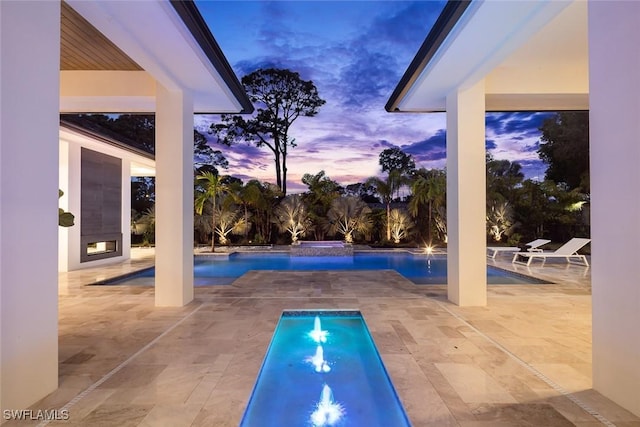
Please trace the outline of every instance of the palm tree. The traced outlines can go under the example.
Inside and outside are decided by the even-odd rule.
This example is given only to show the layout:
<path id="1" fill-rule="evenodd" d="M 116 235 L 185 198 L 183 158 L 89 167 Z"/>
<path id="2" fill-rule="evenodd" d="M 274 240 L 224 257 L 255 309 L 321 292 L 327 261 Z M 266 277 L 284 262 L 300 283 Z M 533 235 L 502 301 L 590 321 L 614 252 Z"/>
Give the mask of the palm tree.
<path id="1" fill-rule="evenodd" d="M 372 226 L 372 220 L 370 217 L 371 210 L 359 197 L 341 197 L 334 200 L 327 215 L 328 220 L 326 224 L 327 231 L 331 234 L 339 233 L 344 235 L 346 243 L 352 243 L 354 234 L 359 233 L 367 233 Z"/>
<path id="2" fill-rule="evenodd" d="M 255 186 L 250 186 L 249 183 L 245 186 L 241 181 L 235 181 L 229 187 L 229 195 L 235 204 L 239 205 L 243 210 L 244 217 L 243 220 L 245 224 L 249 224 L 249 207 L 251 203 L 250 193 L 255 193 Z M 244 227 L 243 235 L 245 243 L 248 240 L 249 227 Z M 255 194 L 251 194 L 252 197 L 255 197 Z"/>
<path id="3" fill-rule="evenodd" d="M 407 181 L 407 179 L 403 176 L 399 170 L 391 170 L 389 173 L 385 181 L 377 177 L 371 177 L 365 183 L 374 187 L 376 192 L 382 199 L 386 206 L 387 219 L 386 223 L 387 227 L 387 232 L 386 234 L 387 240 L 391 240 L 390 206 L 394 196 Z"/>
<path id="4" fill-rule="evenodd" d="M 420 208 L 425 205 L 427 206 L 428 222 L 428 240 L 430 245 L 432 241 L 432 219 L 434 211 L 438 210 L 440 206 L 443 206 L 446 200 L 446 176 L 444 171 L 435 169 L 429 170 L 422 169 L 416 172 L 417 177 L 412 184 L 412 197 L 409 203 L 409 211 L 414 218 L 418 217 L 420 212 Z"/>
<path id="5" fill-rule="evenodd" d="M 303 236 L 312 229 L 312 225 L 308 210 L 303 202 L 301 196 L 296 194 L 285 197 L 277 207 L 274 213 L 275 215 L 274 221 L 282 232 L 290 232 L 293 243 L 297 241 L 299 237 Z"/>
<path id="6" fill-rule="evenodd" d="M 199 191 L 195 200 L 195 208 L 198 215 L 202 214 L 203 209 L 205 202 L 210 201 L 213 207 L 212 216 L 212 230 L 216 230 L 216 199 L 219 195 L 228 191 L 228 186 L 221 180 L 223 178 L 208 171 L 197 176 L 197 180 L 204 182 L 203 191 Z M 215 235 L 212 233 L 212 243 L 211 252 L 215 252 Z"/>
<path id="7" fill-rule="evenodd" d="M 413 223 L 409 217 L 406 213 L 398 209 L 393 209 L 390 213 L 391 233 L 394 243 L 398 244 L 403 238 L 407 237 L 412 234 Z"/>
<path id="8" fill-rule="evenodd" d="M 138 222 L 146 225 L 143 234 L 143 246 L 150 246 L 155 240 L 155 204 L 153 206 L 147 209 L 141 216 Z"/>
<path id="9" fill-rule="evenodd" d="M 274 222 L 273 217 L 278 202 L 283 195 L 279 188 L 275 184 L 267 183 L 262 183 L 257 180 L 252 180 L 247 183 L 248 191 L 248 199 L 254 210 L 254 221 L 256 229 L 256 235 L 254 239 L 256 243 L 266 243 L 271 241 L 272 226 Z"/>
<path id="10" fill-rule="evenodd" d="M 308 190 L 302 196 L 304 201 L 310 212 L 309 215 L 311 219 L 316 226 L 314 230 L 316 240 L 320 240 L 324 239 L 326 219 L 327 213 L 330 208 L 332 201 L 338 198 L 343 190 L 339 184 L 335 181 L 327 177 L 323 169 L 315 175 L 307 173 L 302 176 L 302 183 L 308 186 Z"/>
<path id="11" fill-rule="evenodd" d="M 219 238 L 220 244 L 225 245 L 228 243 L 228 236 L 230 233 L 237 234 L 243 234 L 250 225 L 242 215 L 242 211 L 237 205 L 233 204 L 233 197 L 228 196 L 220 203 L 219 203 L 214 212 L 214 215 L 217 219 L 217 223 L 214 230 Z"/>

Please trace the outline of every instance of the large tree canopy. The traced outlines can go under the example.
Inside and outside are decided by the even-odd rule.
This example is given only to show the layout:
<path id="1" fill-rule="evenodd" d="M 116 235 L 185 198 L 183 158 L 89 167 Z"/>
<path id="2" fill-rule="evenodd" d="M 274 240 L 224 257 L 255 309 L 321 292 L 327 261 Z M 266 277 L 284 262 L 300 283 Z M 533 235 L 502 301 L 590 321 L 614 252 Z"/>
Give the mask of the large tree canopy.
<path id="1" fill-rule="evenodd" d="M 267 146 L 273 153 L 276 170 L 276 181 L 283 194 L 286 194 L 287 162 L 288 147 L 296 147 L 295 140 L 289 133 L 290 127 L 299 116 L 314 117 L 325 101 L 319 97 L 317 88 L 312 81 L 303 80 L 298 73 L 285 69 L 271 69 L 260 69 L 243 77 L 242 84 L 250 99 L 256 105 L 256 110 L 251 118 L 247 119 L 241 116 L 233 115 L 221 115 L 222 123 L 212 124 L 210 129 L 218 138 L 219 142 L 228 145 L 241 141 L 252 143 L 259 147 Z"/>
<path id="2" fill-rule="evenodd" d="M 565 183 L 571 189 L 579 188 L 584 192 L 589 193 L 589 120 L 588 112 L 578 111 L 574 112 L 560 112 L 545 121 L 540 129 L 542 133 L 541 142 L 538 152 L 541 159 L 548 164 L 546 179 L 559 183 Z"/>
<path id="3" fill-rule="evenodd" d="M 395 170 L 399 171 L 402 175 L 411 176 L 415 171 L 416 167 L 415 162 L 410 154 L 406 154 L 398 147 L 392 147 L 382 151 L 379 156 L 379 163 L 383 172 L 390 172 Z"/>

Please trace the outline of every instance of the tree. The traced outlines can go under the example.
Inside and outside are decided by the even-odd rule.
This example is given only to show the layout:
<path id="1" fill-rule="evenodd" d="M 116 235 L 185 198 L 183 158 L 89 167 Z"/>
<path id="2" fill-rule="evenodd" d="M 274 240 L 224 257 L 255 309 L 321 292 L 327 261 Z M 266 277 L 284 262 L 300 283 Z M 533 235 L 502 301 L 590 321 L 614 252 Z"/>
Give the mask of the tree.
<path id="1" fill-rule="evenodd" d="M 298 194 L 285 197 L 278 206 L 275 211 L 275 221 L 281 231 L 290 233 L 292 242 L 296 242 L 299 237 L 303 237 L 312 227 L 312 223 L 309 217 L 309 213 L 301 197 Z"/>
<path id="2" fill-rule="evenodd" d="M 486 221 L 488 234 L 497 242 L 502 240 L 503 235 L 509 236 L 515 227 L 513 220 L 513 210 L 508 202 L 498 202 L 496 203 L 492 203 L 488 208 Z"/>
<path id="3" fill-rule="evenodd" d="M 387 230 L 386 235 L 386 240 L 391 240 L 391 225 L 390 221 L 391 201 L 393 200 L 393 196 L 405 182 L 405 178 L 401 174 L 398 169 L 390 171 L 385 181 L 377 177 L 372 177 L 367 180 L 365 184 L 373 186 L 376 190 L 376 192 L 381 198 L 386 206 L 386 226 Z"/>
<path id="4" fill-rule="evenodd" d="M 131 177 L 131 208 L 138 212 L 143 212 L 155 205 L 155 177 Z"/>
<path id="5" fill-rule="evenodd" d="M 354 238 L 357 233 L 365 234 L 369 231 L 372 225 L 372 221 L 369 215 L 372 211 L 362 200 L 357 197 L 341 197 L 334 200 L 328 212 L 326 226 L 328 232 L 332 235 L 338 233 L 344 235 L 346 243 L 352 243 Z"/>
<path id="6" fill-rule="evenodd" d="M 145 225 L 143 235 L 143 245 L 148 246 L 155 242 L 155 224 L 156 220 L 155 215 L 155 205 L 146 210 L 141 216 L 137 222 Z"/>
<path id="7" fill-rule="evenodd" d="M 342 187 L 335 181 L 326 176 L 323 170 L 314 175 L 308 173 L 303 175 L 302 182 L 308 186 L 308 191 L 302 195 L 304 201 L 309 210 L 309 215 L 312 221 L 317 225 L 314 229 L 316 239 L 323 240 L 326 227 L 322 226 L 333 201 L 339 197 L 343 191 Z"/>
<path id="8" fill-rule="evenodd" d="M 374 195 L 376 194 L 375 189 L 372 185 L 368 185 L 365 183 L 357 183 L 353 184 L 346 185 L 344 194 L 348 196 L 353 196 L 358 197 L 366 203 L 380 203 L 380 200 Z"/>
<path id="9" fill-rule="evenodd" d="M 525 176 L 521 171 L 522 167 L 518 162 L 512 162 L 508 160 L 496 160 L 487 152 L 486 159 L 486 174 L 487 202 L 488 204 L 508 201 L 513 203 L 516 190 L 520 186 Z"/>
<path id="10" fill-rule="evenodd" d="M 197 176 L 197 180 L 203 182 L 204 185 L 202 190 L 196 193 L 195 208 L 197 214 L 202 215 L 204 206 L 207 201 L 211 202 L 212 206 L 212 230 L 216 231 L 216 201 L 217 197 L 228 190 L 227 185 L 223 183 L 221 177 L 210 172 L 205 172 L 202 174 Z M 212 234 L 212 241 L 211 252 L 215 252 L 215 238 Z"/>
<path id="11" fill-rule="evenodd" d="M 228 169 L 229 163 L 220 150 L 215 150 L 209 145 L 205 135 L 194 129 L 194 168 L 196 173 L 200 174 L 207 171 L 212 173 L 215 175 L 219 174 L 218 167 L 224 169 Z"/>
<path id="12" fill-rule="evenodd" d="M 414 218 L 420 218 L 420 213 L 426 209 L 427 213 L 427 238 L 430 246 L 432 242 L 432 229 L 433 217 L 437 215 L 438 209 L 446 203 L 446 175 L 445 171 L 436 169 L 428 170 L 422 168 L 415 173 L 415 178 L 411 186 L 412 196 L 409 202 L 409 211 Z"/>
<path id="13" fill-rule="evenodd" d="M 379 156 L 379 162 L 383 172 L 390 172 L 395 170 L 399 171 L 402 175 L 411 176 L 416 169 L 415 163 L 411 155 L 405 153 L 398 147 L 394 147 L 383 150 Z"/>
<path id="14" fill-rule="evenodd" d="M 412 234 L 413 223 L 409 217 L 406 213 L 398 209 L 393 209 L 390 213 L 391 236 L 395 244 L 399 244 L 402 239 L 407 237 Z"/>
<path id="15" fill-rule="evenodd" d="M 253 210 L 253 220 L 256 230 L 256 234 L 254 238 L 256 243 L 263 243 L 270 242 L 273 224 L 273 218 L 275 209 L 282 195 L 279 188 L 275 185 L 270 183 L 262 183 L 257 180 L 251 180 L 246 185 L 246 190 L 245 195 L 246 201 Z"/>
<path id="16" fill-rule="evenodd" d="M 210 132 L 216 134 L 218 142 L 228 145 L 241 141 L 253 143 L 258 147 L 266 146 L 273 152 L 276 171 L 276 182 L 282 193 L 286 195 L 287 161 L 288 147 L 296 147 L 295 140 L 290 134 L 290 126 L 300 117 L 314 117 L 325 101 L 319 97 L 317 89 L 313 82 L 301 79 L 298 73 L 285 69 L 260 69 L 243 77 L 242 84 L 250 99 L 256 107 L 254 114 L 248 121 L 243 116 L 234 115 L 221 115 L 221 123 L 211 125 Z"/>
<path id="17" fill-rule="evenodd" d="M 228 235 L 232 233 L 237 235 L 244 234 L 246 230 L 250 225 L 244 217 L 242 217 L 242 211 L 233 202 L 233 198 L 227 195 L 222 202 L 218 204 L 214 210 L 214 217 L 217 219 L 214 231 L 218 235 L 220 243 L 224 245 L 228 244 Z"/>
<path id="18" fill-rule="evenodd" d="M 538 151 L 539 156 L 548 166 L 545 179 L 560 183 L 566 183 L 570 189 L 580 188 L 584 193 L 589 193 L 590 189 L 589 180 L 589 117 L 588 112 L 580 111 L 560 112 L 544 121 L 540 129 L 542 131 L 541 142 Z"/>

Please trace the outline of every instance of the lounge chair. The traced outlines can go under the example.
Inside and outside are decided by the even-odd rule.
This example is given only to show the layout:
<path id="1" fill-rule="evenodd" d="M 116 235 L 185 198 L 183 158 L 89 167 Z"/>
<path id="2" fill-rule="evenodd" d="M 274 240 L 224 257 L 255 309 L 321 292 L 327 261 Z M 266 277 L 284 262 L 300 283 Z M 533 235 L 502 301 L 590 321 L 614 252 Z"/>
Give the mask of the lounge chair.
<path id="1" fill-rule="evenodd" d="M 499 252 L 519 252 L 521 249 L 518 247 L 487 247 L 487 257 L 488 257 L 494 260 Z M 535 251 L 540 252 L 543 250 L 538 248 L 550 242 L 550 240 L 544 239 L 537 239 L 526 244 L 528 246 L 527 251 Z"/>
<path id="2" fill-rule="evenodd" d="M 573 238 L 556 250 L 552 252 L 521 252 L 515 253 L 512 262 L 529 266 L 534 258 L 542 258 L 543 265 L 547 258 L 566 258 L 568 263 L 572 263 L 572 259 L 577 259 L 579 263 L 589 266 L 586 256 L 578 254 L 577 251 L 589 243 L 591 239 L 581 238 Z"/>

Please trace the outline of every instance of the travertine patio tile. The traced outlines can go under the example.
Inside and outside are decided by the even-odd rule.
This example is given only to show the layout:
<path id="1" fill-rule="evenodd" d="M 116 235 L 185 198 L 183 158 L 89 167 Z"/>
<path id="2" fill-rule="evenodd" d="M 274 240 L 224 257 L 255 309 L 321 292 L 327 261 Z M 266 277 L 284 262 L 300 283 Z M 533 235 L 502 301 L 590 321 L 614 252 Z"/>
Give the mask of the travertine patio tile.
<path id="1" fill-rule="evenodd" d="M 591 302 L 588 270 L 551 265 L 523 269 L 506 261 L 495 261 L 498 266 L 556 281 L 553 285 L 489 286 L 487 307 L 459 307 L 447 302 L 445 286 L 416 286 L 394 271 L 374 272 L 249 272 L 229 286 L 197 287 L 194 302 L 182 308 L 155 308 L 152 286 L 83 286 L 101 277 L 120 274 L 153 264 L 152 252 L 146 250 L 143 257 L 121 265 L 61 274 L 59 306 L 60 388 L 32 408 L 59 408 L 124 362 L 120 370 L 70 407 L 70 422 L 55 422 L 50 425 L 115 425 L 238 426 L 281 311 L 285 309 L 358 309 L 362 312 L 412 424 L 417 427 L 441 426 L 492 427 L 523 425 L 576 426 L 589 427 L 602 424 L 535 374 L 537 370 L 611 421 L 621 427 L 640 427 L 640 419 L 591 389 Z M 2 427 L 36 425 L 10 421 Z"/>

